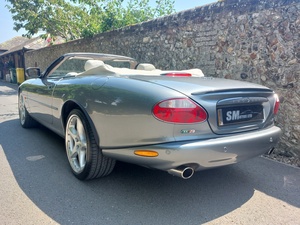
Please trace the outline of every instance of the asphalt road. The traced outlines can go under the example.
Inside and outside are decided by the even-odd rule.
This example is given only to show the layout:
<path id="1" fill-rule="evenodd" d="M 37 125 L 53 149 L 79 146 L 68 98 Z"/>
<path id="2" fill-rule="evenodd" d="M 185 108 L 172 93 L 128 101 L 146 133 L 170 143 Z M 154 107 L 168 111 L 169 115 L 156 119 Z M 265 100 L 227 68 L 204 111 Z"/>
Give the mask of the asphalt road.
<path id="1" fill-rule="evenodd" d="M 185 180 L 175 177 L 163 172 L 123 163 L 118 163 L 116 168 L 112 174 L 106 178 L 85 182 L 79 181 L 71 174 L 64 149 L 64 140 L 45 128 L 23 129 L 19 124 L 17 110 L 17 86 L 0 81 L 0 224 L 94 224 L 163 225 L 234 224 L 273 224 L 295 225 L 300 224 L 300 169 L 279 163 L 260 157 L 235 165 L 196 173 L 191 179 Z"/>

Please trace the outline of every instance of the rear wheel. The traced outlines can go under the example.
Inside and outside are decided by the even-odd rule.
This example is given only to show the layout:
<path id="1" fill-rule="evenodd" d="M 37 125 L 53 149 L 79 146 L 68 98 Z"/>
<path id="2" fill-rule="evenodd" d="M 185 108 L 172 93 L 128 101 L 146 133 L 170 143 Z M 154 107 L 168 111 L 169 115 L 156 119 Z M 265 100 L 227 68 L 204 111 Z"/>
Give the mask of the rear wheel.
<path id="1" fill-rule="evenodd" d="M 27 110 L 25 105 L 25 101 L 24 97 L 21 92 L 19 95 L 18 102 L 19 117 L 21 126 L 24 128 L 29 128 L 34 127 L 38 124 L 37 123 L 29 114 Z"/>
<path id="2" fill-rule="evenodd" d="M 67 120 L 66 129 L 66 133 L 65 138 L 67 155 L 72 171 L 77 178 L 81 180 L 87 180 L 102 177 L 107 175 L 111 173 L 115 165 L 115 160 L 108 158 L 103 155 L 101 150 L 97 144 L 92 129 L 85 116 L 80 110 L 75 109 L 70 112 Z"/>

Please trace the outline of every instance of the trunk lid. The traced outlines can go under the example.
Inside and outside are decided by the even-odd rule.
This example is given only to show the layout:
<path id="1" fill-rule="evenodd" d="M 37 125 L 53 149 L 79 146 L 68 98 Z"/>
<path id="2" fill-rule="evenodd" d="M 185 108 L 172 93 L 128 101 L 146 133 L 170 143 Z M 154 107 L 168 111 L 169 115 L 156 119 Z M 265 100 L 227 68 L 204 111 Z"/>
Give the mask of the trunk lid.
<path id="1" fill-rule="evenodd" d="M 260 85 L 241 81 L 224 79 L 208 77 L 174 77 L 152 76 L 129 76 L 133 79 L 141 80 L 153 83 L 173 89 L 182 93 L 188 95 L 195 93 L 199 94 L 203 93 L 219 91 L 225 90 L 242 89 L 256 89 L 269 90 L 268 88 Z"/>
<path id="2" fill-rule="evenodd" d="M 187 78 L 183 77 L 162 77 L 132 76 L 131 78 L 153 83 L 178 91 L 192 99 L 204 108 L 207 112 L 209 125 L 212 131 L 217 134 L 226 134 L 235 133 L 264 128 L 273 124 L 274 120 L 274 116 L 273 112 L 276 100 L 274 96 L 274 92 L 268 88 L 260 85 L 246 82 L 208 77 L 191 77 Z"/>

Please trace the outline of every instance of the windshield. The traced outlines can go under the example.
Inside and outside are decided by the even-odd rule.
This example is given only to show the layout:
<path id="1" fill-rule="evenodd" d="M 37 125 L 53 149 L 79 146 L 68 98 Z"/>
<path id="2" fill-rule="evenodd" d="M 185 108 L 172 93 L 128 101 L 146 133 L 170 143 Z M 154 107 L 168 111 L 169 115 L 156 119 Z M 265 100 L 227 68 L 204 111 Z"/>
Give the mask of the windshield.
<path id="1" fill-rule="evenodd" d="M 57 60 L 57 64 L 51 66 L 52 70 L 46 75 L 49 78 L 59 78 L 67 76 L 76 76 L 83 73 L 92 68 L 98 67 L 102 65 L 107 65 L 116 68 L 122 68 L 133 69 L 136 67 L 137 63 L 135 60 L 127 57 L 107 55 L 97 55 L 93 57 L 91 56 L 86 57 L 82 56 L 65 57 L 64 60 L 60 61 Z"/>

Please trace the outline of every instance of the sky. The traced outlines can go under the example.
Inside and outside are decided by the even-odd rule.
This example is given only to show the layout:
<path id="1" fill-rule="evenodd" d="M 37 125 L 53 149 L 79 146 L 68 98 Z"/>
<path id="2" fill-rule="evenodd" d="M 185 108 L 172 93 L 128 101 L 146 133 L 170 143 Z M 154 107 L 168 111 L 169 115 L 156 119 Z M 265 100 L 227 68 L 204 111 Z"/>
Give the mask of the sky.
<path id="1" fill-rule="evenodd" d="M 16 36 L 21 36 L 26 33 L 25 30 L 21 30 L 17 33 L 13 28 L 13 21 L 12 16 L 8 9 L 4 6 L 7 4 L 6 0 L 0 0 L 0 43 L 2 43 Z M 175 8 L 176 12 L 177 12 L 193 8 L 199 6 L 201 6 L 215 2 L 217 2 L 217 0 L 175 0 Z M 150 2 L 155 2 L 155 0 L 151 0 Z"/>

